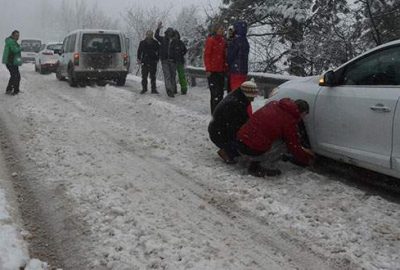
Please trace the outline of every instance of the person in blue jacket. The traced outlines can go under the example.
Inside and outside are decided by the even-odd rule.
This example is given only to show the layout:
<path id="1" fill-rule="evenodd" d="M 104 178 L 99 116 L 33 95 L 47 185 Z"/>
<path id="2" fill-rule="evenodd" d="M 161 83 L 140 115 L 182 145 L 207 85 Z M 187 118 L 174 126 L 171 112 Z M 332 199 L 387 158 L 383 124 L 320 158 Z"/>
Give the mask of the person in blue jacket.
<path id="1" fill-rule="evenodd" d="M 247 80 L 249 52 L 250 48 L 249 43 L 247 39 L 247 22 L 239 21 L 234 24 L 234 36 L 233 40 L 229 43 L 227 55 L 227 61 L 229 70 L 229 74 L 230 88 L 232 91 L 240 87 L 241 84 Z"/>

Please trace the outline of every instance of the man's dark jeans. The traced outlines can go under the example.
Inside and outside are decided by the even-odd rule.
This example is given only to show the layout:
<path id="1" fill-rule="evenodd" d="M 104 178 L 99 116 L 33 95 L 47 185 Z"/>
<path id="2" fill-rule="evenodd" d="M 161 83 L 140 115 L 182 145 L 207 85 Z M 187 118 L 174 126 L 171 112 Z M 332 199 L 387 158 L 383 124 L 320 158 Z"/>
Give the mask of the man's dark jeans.
<path id="1" fill-rule="evenodd" d="M 19 93 L 20 82 L 21 76 L 20 77 L 19 67 L 16 65 L 11 65 L 7 64 L 6 66 L 10 73 L 10 77 L 8 85 L 6 89 L 6 93 L 11 94 L 15 94 Z"/>
<path id="2" fill-rule="evenodd" d="M 213 113 L 215 108 L 218 104 L 223 98 L 224 92 L 224 73 L 213 72 L 208 78 L 208 83 L 210 91 L 211 96 L 210 100 L 211 114 Z"/>
<path id="3" fill-rule="evenodd" d="M 157 66 L 157 62 L 153 62 L 155 63 L 143 63 L 141 68 L 142 70 L 142 90 L 147 91 L 148 80 L 148 76 L 150 75 L 151 85 L 151 89 L 152 91 L 156 91 L 156 78 Z"/>

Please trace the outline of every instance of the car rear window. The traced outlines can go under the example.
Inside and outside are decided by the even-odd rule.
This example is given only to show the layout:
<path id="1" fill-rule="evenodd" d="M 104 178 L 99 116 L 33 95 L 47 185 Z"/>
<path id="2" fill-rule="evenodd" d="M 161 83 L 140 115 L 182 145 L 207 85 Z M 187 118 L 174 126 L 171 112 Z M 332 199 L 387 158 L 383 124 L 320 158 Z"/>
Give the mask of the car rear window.
<path id="1" fill-rule="evenodd" d="M 87 52 L 116 53 L 121 52 L 121 46 L 120 39 L 119 35 L 115 34 L 83 34 L 82 43 L 82 52 Z"/>
<path id="2" fill-rule="evenodd" d="M 63 45 L 61 44 L 50 44 L 52 45 L 48 45 L 47 48 L 49 50 L 54 50 L 52 51 L 57 50 L 61 50 Z"/>
<path id="3" fill-rule="evenodd" d="M 21 43 L 22 51 L 27 52 L 39 52 L 41 48 L 41 41 L 39 40 L 22 40 Z"/>

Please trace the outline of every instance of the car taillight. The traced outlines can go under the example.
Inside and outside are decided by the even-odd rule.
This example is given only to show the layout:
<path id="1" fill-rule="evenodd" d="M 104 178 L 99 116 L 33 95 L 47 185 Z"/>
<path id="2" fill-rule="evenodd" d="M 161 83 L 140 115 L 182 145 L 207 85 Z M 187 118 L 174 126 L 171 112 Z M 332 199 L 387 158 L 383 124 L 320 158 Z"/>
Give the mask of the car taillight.
<path id="1" fill-rule="evenodd" d="M 127 53 L 123 53 L 122 55 L 124 60 L 124 64 L 125 66 L 128 65 L 129 59 L 129 55 Z"/>
<path id="2" fill-rule="evenodd" d="M 79 61 L 80 57 L 79 53 L 74 53 L 73 57 L 74 61 L 74 65 L 79 65 Z"/>

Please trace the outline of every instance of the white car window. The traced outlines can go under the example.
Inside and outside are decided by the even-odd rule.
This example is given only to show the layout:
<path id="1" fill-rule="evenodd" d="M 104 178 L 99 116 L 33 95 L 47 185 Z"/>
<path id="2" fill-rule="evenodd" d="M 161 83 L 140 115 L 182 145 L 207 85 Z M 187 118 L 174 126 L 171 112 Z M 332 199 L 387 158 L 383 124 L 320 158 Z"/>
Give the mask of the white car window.
<path id="1" fill-rule="evenodd" d="M 345 70 L 343 74 L 343 85 L 400 85 L 400 47 L 398 46 L 376 52 L 349 65 Z"/>

